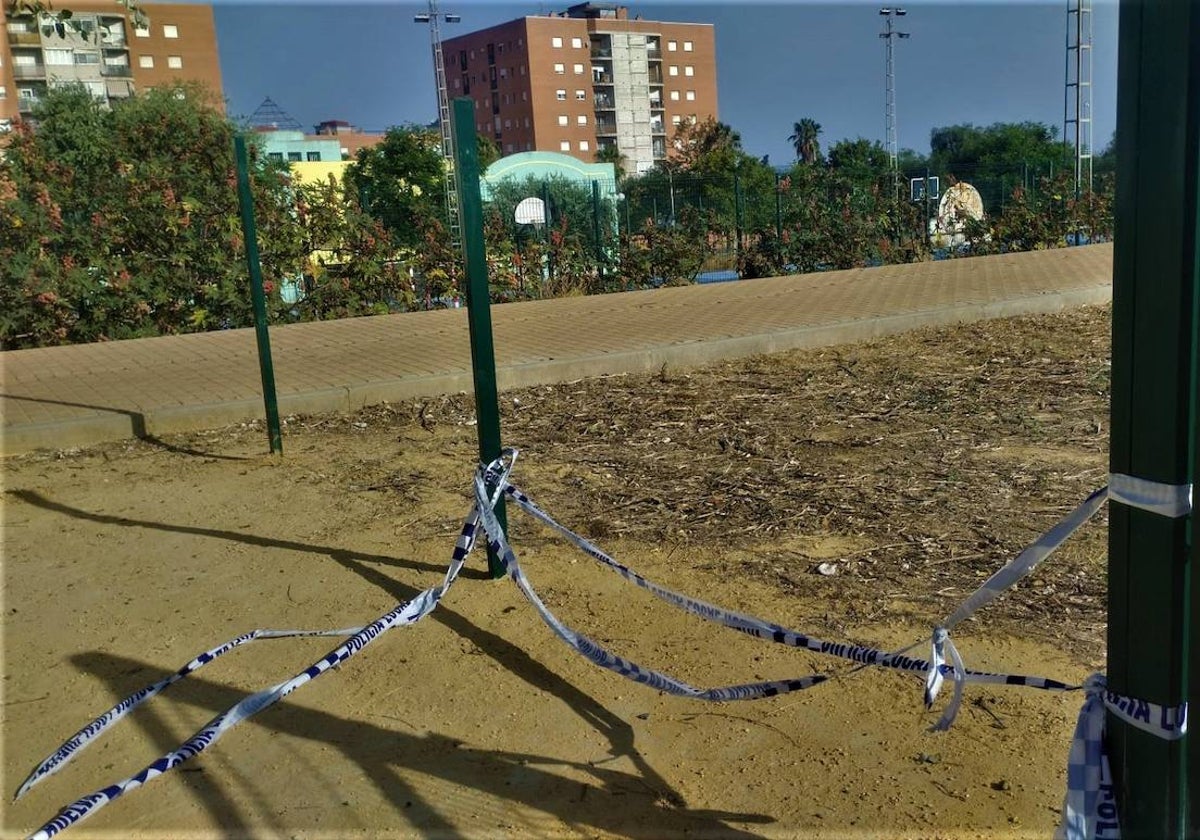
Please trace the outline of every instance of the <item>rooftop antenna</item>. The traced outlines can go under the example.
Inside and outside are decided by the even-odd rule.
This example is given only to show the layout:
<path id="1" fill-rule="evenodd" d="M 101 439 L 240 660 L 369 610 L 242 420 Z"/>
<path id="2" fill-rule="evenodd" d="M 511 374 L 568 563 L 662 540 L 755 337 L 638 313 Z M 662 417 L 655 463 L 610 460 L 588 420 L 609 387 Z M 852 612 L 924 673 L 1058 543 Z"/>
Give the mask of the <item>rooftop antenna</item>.
<path id="1" fill-rule="evenodd" d="M 889 154 L 893 171 L 898 168 L 898 145 L 896 121 L 895 83 L 893 38 L 906 39 L 910 37 L 910 33 L 895 31 L 893 18 L 907 15 L 906 9 L 894 7 L 884 7 L 879 10 L 879 14 L 885 17 L 886 23 L 885 31 L 878 36 L 885 40 L 885 146 Z"/>
<path id="2" fill-rule="evenodd" d="M 435 76 L 435 85 L 437 90 L 442 153 L 445 160 L 444 175 L 446 209 L 452 248 L 457 252 L 462 246 L 457 177 L 454 167 L 454 146 L 444 60 L 440 33 L 439 22 L 452 23 L 461 23 L 461 15 L 439 12 L 437 0 L 428 0 L 428 12 L 414 15 L 414 23 L 428 23 L 430 30 Z"/>

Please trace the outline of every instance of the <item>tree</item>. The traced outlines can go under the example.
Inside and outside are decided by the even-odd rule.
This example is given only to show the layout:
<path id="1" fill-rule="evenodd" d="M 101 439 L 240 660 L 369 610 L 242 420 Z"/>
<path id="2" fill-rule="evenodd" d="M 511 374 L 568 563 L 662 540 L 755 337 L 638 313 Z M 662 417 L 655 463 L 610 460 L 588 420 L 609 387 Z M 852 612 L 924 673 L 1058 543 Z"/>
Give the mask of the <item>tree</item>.
<path id="1" fill-rule="evenodd" d="M 234 126 L 212 107 L 207 94 L 196 85 L 167 86 L 131 98 L 106 111 L 81 85 L 52 88 L 34 112 L 37 132 L 23 121 L 13 131 L 0 168 L 0 194 L 7 196 L 0 214 L 0 342 L 6 347 L 101 340 L 246 325 L 252 322 L 235 183 L 233 147 Z M 300 269 L 301 241 L 292 233 L 294 208 L 281 168 L 263 164 L 252 175 L 265 281 L 275 287 Z"/>
<path id="2" fill-rule="evenodd" d="M 445 219 L 444 183 L 445 163 L 442 153 L 440 135 L 419 127 L 409 126 L 389 128 L 381 142 L 373 147 L 359 150 L 356 159 L 346 170 L 346 182 L 367 212 L 382 223 L 396 248 L 414 250 L 420 247 L 426 221 L 431 218 Z"/>
<path id="3" fill-rule="evenodd" d="M 616 143 L 608 143 L 600 146 L 595 153 L 595 161 L 598 163 L 610 163 L 614 165 L 614 173 L 615 179 L 618 183 L 625 179 L 626 171 L 626 159 Z"/>
<path id="4" fill-rule="evenodd" d="M 871 141 L 861 137 L 854 140 L 842 140 L 830 147 L 828 158 L 828 166 L 852 177 L 869 179 L 890 172 L 890 156 L 879 141 Z"/>
<path id="5" fill-rule="evenodd" d="M 503 157 L 499 143 L 492 138 L 484 134 L 477 134 L 477 143 L 480 171 L 485 171 L 493 163 Z"/>
<path id="6" fill-rule="evenodd" d="M 727 124 L 718 121 L 710 116 L 703 120 L 683 122 L 677 129 L 672 141 L 675 156 L 667 164 L 691 172 L 724 173 L 731 172 L 742 155 L 741 139 L 740 134 Z"/>
<path id="7" fill-rule="evenodd" d="M 819 136 L 822 130 L 821 125 L 814 120 L 806 117 L 794 123 L 793 132 L 787 139 L 794 144 L 797 159 L 809 165 L 813 165 L 820 160 Z"/>

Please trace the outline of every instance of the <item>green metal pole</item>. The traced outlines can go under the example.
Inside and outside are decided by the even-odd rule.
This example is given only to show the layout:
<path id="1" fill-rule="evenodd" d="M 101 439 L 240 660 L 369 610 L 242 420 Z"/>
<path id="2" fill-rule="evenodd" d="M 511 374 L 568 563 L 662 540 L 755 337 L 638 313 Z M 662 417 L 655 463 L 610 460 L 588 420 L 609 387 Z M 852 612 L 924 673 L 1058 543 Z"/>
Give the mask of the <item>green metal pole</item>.
<path id="1" fill-rule="evenodd" d="M 244 136 L 239 134 L 234 139 L 238 191 L 247 263 L 249 274 L 260 369 L 268 431 L 270 453 L 282 454 L 282 439 L 267 321 L 266 305 L 257 240 L 257 235 L 253 201 L 250 185 L 247 150 Z"/>
<path id="2" fill-rule="evenodd" d="M 601 213 L 600 186 L 598 180 L 592 180 L 592 200 L 593 232 L 596 245 L 597 262 L 597 274 L 603 273 L 605 257 L 601 228 L 600 211 Z"/>
<path id="3" fill-rule="evenodd" d="M 780 177 L 777 171 L 775 175 L 775 218 L 777 238 L 777 243 L 782 243 L 782 195 L 780 189 Z"/>
<path id="4" fill-rule="evenodd" d="M 735 170 L 733 176 L 734 197 L 735 235 L 735 253 L 740 260 L 742 248 L 742 196 L 740 180 L 738 172 Z"/>
<path id="5" fill-rule="evenodd" d="M 1192 484 L 1195 457 L 1196 310 L 1200 297 L 1200 278 L 1197 273 L 1197 180 L 1200 127 L 1200 6 L 1192 0 L 1123 0 L 1120 7 L 1117 142 L 1119 149 L 1114 266 L 1110 471 L 1171 485 Z M 1109 586 L 1108 685 L 1114 692 L 1170 707 L 1197 693 L 1189 662 L 1197 628 L 1188 626 L 1194 593 L 1189 589 L 1189 559 L 1195 555 L 1190 517 L 1169 518 L 1114 502 L 1110 506 L 1108 582 Z M 1123 837 L 1128 839 L 1197 837 L 1195 806 L 1188 830 L 1187 788 L 1196 802 L 1195 734 L 1167 742 L 1108 716 L 1107 740 Z"/>
<path id="6" fill-rule="evenodd" d="M 463 97 L 453 101 L 453 118 L 455 169 L 459 179 L 462 227 L 467 276 L 467 302 L 480 460 L 484 465 L 490 463 L 502 455 L 497 382 L 490 304 L 488 269 L 486 259 L 482 202 L 480 186 L 480 166 L 476 135 L 473 98 Z M 504 561 L 489 548 L 488 555 L 489 570 L 493 578 L 503 577 L 506 571 Z M 495 511 L 502 528 L 507 529 L 505 505 L 502 497 Z"/>

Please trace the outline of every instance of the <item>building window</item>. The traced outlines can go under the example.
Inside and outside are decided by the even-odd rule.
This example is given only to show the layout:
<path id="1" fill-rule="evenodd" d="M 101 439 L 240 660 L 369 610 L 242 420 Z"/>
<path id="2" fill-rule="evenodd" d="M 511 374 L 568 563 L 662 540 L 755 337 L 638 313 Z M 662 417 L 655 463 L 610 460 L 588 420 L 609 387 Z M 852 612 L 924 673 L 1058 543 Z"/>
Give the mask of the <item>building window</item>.
<path id="1" fill-rule="evenodd" d="M 7 98 L 6 87 L 0 84 L 0 100 L 3 100 Z"/>
<path id="2" fill-rule="evenodd" d="M 552 48 L 563 48 L 563 39 L 560 37 L 552 37 Z"/>
<path id="3" fill-rule="evenodd" d="M 578 141 L 578 147 L 579 151 L 589 151 L 589 141 L 585 140 Z"/>
<path id="4" fill-rule="evenodd" d="M 298 162 L 302 160 L 302 156 L 300 152 L 288 152 L 287 157 L 288 161 L 293 162 Z"/>
<path id="5" fill-rule="evenodd" d="M 678 66 L 670 65 L 668 69 L 668 76 L 679 76 L 679 70 Z"/>
<path id="6" fill-rule="evenodd" d="M 667 43 L 667 47 L 668 51 L 677 51 L 678 46 L 676 41 L 670 39 Z"/>
<path id="7" fill-rule="evenodd" d="M 688 90 L 686 93 L 686 101 L 696 101 L 696 92 L 693 90 Z"/>
<path id="8" fill-rule="evenodd" d="M 139 27 L 135 26 L 134 33 L 136 37 L 150 37 L 150 31 L 148 27 Z"/>
<path id="9" fill-rule="evenodd" d="M 694 45 L 692 41 L 684 41 L 683 48 L 685 52 L 692 52 L 694 48 Z"/>
<path id="10" fill-rule="evenodd" d="M 520 71 L 520 75 L 525 77 L 526 73 L 526 66 L 522 64 L 519 69 Z"/>
<path id="11" fill-rule="evenodd" d="M 558 126 L 567 126 L 569 123 L 569 119 L 567 115 L 558 115 Z"/>
<path id="12" fill-rule="evenodd" d="M 582 75 L 584 72 L 584 65 L 577 63 L 573 65 L 574 74 L 578 75 Z"/>
<path id="13" fill-rule="evenodd" d="M 585 127 L 588 123 L 588 119 L 586 115 L 577 115 L 577 124 Z"/>
<path id="14" fill-rule="evenodd" d="M 510 143 L 507 143 L 505 149 L 506 149 L 506 153 L 512 153 L 514 150 L 514 144 Z"/>
<path id="15" fill-rule="evenodd" d="M 530 118 L 525 116 L 524 121 L 524 127 L 525 129 L 529 129 L 531 127 Z"/>
<path id="16" fill-rule="evenodd" d="M 670 100 L 675 101 L 680 101 L 680 92 L 677 90 L 672 90 L 669 94 Z"/>
<path id="17" fill-rule="evenodd" d="M 164 38 L 175 39 L 179 38 L 178 27 L 175 25 L 163 25 L 163 34 Z"/>
<path id="18" fill-rule="evenodd" d="M 582 39 L 577 37 L 573 37 L 571 41 L 571 46 L 578 49 L 583 47 L 583 43 Z"/>
<path id="19" fill-rule="evenodd" d="M 554 74 L 565 74 L 565 65 L 561 63 L 554 63 Z"/>
<path id="20" fill-rule="evenodd" d="M 44 49 L 44 61 L 46 65 L 70 65 L 74 63 L 71 49 Z"/>
<path id="21" fill-rule="evenodd" d="M 560 141 L 560 151 L 569 152 L 571 148 L 569 141 L 565 140 Z"/>
<path id="22" fill-rule="evenodd" d="M 182 56 L 168 56 L 167 62 L 170 69 L 180 69 L 183 67 Z"/>
<path id="23" fill-rule="evenodd" d="M 143 55 L 138 58 L 138 67 L 145 69 L 149 69 L 154 67 L 154 60 L 153 56 Z"/>
<path id="24" fill-rule="evenodd" d="M 522 99 L 523 103 L 528 101 L 528 92 L 526 91 L 522 91 Z"/>
<path id="25" fill-rule="evenodd" d="M 85 52 L 76 52 L 74 56 L 74 63 L 77 65 L 100 65 L 99 54 L 97 53 Z"/>
<path id="26" fill-rule="evenodd" d="M 556 92 L 556 99 L 559 101 L 566 101 L 567 95 L 567 91 L 564 89 L 557 89 Z"/>
<path id="27" fill-rule="evenodd" d="M 672 126 L 680 126 L 682 122 L 682 117 L 679 115 L 674 115 L 672 118 Z"/>
<path id="28" fill-rule="evenodd" d="M 310 151 L 306 153 L 306 157 L 307 161 L 312 162 L 319 162 L 321 159 L 320 153 L 315 151 Z"/>
<path id="29" fill-rule="evenodd" d="M 504 126 L 505 130 L 511 129 L 511 120 L 509 119 L 505 119 L 504 122 Z"/>
<path id="30" fill-rule="evenodd" d="M 688 65 L 684 67 L 685 72 L 685 76 L 690 77 L 694 76 L 694 66 Z"/>
<path id="31" fill-rule="evenodd" d="M 587 95 L 585 90 L 576 90 L 575 93 L 577 101 L 586 101 Z"/>

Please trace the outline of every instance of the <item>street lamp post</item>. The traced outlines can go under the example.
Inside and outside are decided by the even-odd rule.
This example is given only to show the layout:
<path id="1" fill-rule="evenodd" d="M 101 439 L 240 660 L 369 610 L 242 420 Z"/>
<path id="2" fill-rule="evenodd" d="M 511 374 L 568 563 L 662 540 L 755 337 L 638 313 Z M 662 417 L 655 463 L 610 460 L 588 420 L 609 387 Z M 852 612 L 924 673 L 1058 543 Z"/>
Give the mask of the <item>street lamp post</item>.
<path id="1" fill-rule="evenodd" d="M 439 121 L 444 168 L 445 197 L 448 223 L 453 251 L 458 252 L 461 248 L 461 233 L 458 188 L 454 166 L 454 142 L 451 121 L 444 59 L 442 49 L 439 23 L 461 23 L 461 16 L 456 14 L 439 13 L 438 0 L 428 0 L 428 11 L 414 15 L 414 23 L 426 23 L 430 26 L 431 43 L 438 100 Z"/>
<path id="2" fill-rule="evenodd" d="M 886 24 L 885 31 L 878 36 L 885 41 L 885 144 L 889 154 L 893 171 L 898 168 L 898 146 L 896 121 L 895 82 L 893 38 L 906 39 L 910 37 L 910 33 L 895 31 L 894 26 L 894 18 L 907 15 L 906 9 L 893 7 L 884 7 L 879 10 L 879 14 L 885 18 Z"/>

